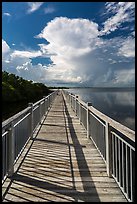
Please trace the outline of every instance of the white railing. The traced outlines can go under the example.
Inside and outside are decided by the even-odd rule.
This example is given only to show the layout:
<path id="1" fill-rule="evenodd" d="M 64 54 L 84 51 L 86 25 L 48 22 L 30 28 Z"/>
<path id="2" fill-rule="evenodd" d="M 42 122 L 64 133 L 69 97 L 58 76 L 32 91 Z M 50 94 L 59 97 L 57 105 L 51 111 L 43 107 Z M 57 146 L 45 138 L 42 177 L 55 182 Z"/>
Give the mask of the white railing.
<path id="1" fill-rule="evenodd" d="M 88 102 L 87 104 L 81 100 L 75 95 L 64 90 L 63 89 L 63 93 L 75 113 L 78 117 L 81 124 L 83 125 L 87 132 L 87 138 L 90 138 L 92 140 L 103 159 L 106 165 L 107 173 L 109 177 L 113 177 L 118 184 L 128 201 L 134 201 L 135 197 L 135 132 L 132 130 L 117 122 L 99 111 L 93 107 L 91 103 Z"/>
<path id="2" fill-rule="evenodd" d="M 48 111 L 54 99 L 58 92 L 57 90 L 49 95 L 43 98 L 37 102 L 33 104 L 34 103 L 29 103 L 29 107 L 18 113 L 12 117 L 6 120 L 2 123 L 2 182 L 3 184 L 5 180 L 8 176 L 12 176 L 14 172 L 14 166 L 22 152 L 26 145 L 30 139 L 33 139 L 33 135 L 36 129 L 45 115 Z"/>

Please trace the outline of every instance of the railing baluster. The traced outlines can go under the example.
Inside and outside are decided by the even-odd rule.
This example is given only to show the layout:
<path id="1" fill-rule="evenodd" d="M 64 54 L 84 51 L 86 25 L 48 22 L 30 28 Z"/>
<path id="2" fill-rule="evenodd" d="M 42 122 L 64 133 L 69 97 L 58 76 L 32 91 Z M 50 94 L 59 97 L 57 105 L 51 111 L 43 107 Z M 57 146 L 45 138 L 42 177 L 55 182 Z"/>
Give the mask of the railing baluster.
<path id="1" fill-rule="evenodd" d="M 118 172 L 117 161 L 118 163 L 117 158 L 118 160 L 117 155 L 117 137 L 115 137 L 115 151 L 116 157 L 115 155 L 115 160 L 116 174 L 116 178 L 118 178 Z"/>
<path id="2" fill-rule="evenodd" d="M 79 101 L 79 121 L 81 124 L 81 103 Z"/>
<path id="3" fill-rule="evenodd" d="M 121 167 L 120 160 L 121 162 L 120 157 L 120 140 L 118 138 L 118 154 L 119 158 L 118 156 L 119 162 L 119 181 L 121 185 Z"/>
<path id="4" fill-rule="evenodd" d="M 126 134 L 121 137 L 120 134 L 115 134 L 121 130 L 117 130 L 116 126 L 111 123 L 109 119 L 105 116 L 102 117 L 102 113 L 98 115 L 98 112 L 94 111 L 96 109 L 88 107 L 92 105 L 89 101 L 87 104 L 78 99 L 78 96 L 71 94 L 68 95 L 66 91 L 66 97 L 78 117 L 80 122 L 84 125 L 87 132 L 87 138 L 90 138 L 90 134 L 94 133 L 93 138 L 95 140 L 96 146 L 98 150 L 104 157 L 104 151 L 106 147 L 106 158 L 107 172 L 108 176 L 113 176 L 123 192 L 129 201 L 133 201 L 134 197 L 133 193 L 134 191 L 133 185 L 134 181 L 134 158 L 135 148 L 130 143 L 125 140 Z M 3 140 L 3 151 L 6 158 L 3 162 L 2 174 L 4 178 L 8 171 L 8 176 L 12 176 L 14 172 L 14 164 L 17 158 L 22 150 L 23 145 L 27 142 L 28 138 L 33 138 L 33 132 L 36 127 L 40 122 L 46 111 L 48 111 L 52 104 L 57 92 L 55 92 L 42 99 L 34 104 L 29 102 L 29 107 L 9 122 L 7 126 L 3 128 L 3 135 L 7 129 L 7 134 Z M 105 127 L 105 140 L 103 133 Z M 133 139 L 133 132 L 130 131 Z M 24 131 L 20 133 L 20 129 Z M 93 122 L 90 124 L 91 120 Z M 131 139 L 128 137 L 129 141 Z M 131 140 L 134 142 L 134 139 Z M 106 120 L 103 118 L 107 118 Z M 22 136 L 19 138 L 18 136 Z"/>
<path id="5" fill-rule="evenodd" d="M 77 100 L 78 96 L 76 94 L 75 99 L 75 113 L 77 117 Z"/>
<path id="6" fill-rule="evenodd" d="M 90 137 L 89 132 L 89 124 L 90 126 L 89 122 L 90 124 L 89 115 L 89 111 L 88 107 L 93 105 L 92 104 L 91 102 L 87 102 L 87 115 L 86 113 L 87 117 L 87 138 L 89 138 Z"/>
<path id="7" fill-rule="evenodd" d="M 125 170 L 124 165 L 124 155 L 125 157 L 124 152 L 124 144 L 122 140 L 122 175 L 123 187 L 123 191 L 125 187 L 125 175 L 124 168 Z"/>
<path id="8" fill-rule="evenodd" d="M 52 103 L 54 98 L 55 98 L 57 92 L 53 92 L 45 98 L 35 103 L 36 104 L 30 103 L 28 105 L 29 107 L 25 109 L 8 119 L 2 123 L 2 137 L 3 137 L 2 141 L 3 155 L 2 160 L 3 158 L 2 169 L 2 183 L 4 182 L 7 177 L 8 176 L 12 176 L 14 172 L 14 166 L 21 154 L 28 141 L 32 138 L 33 138 L 33 134 L 34 130 L 42 118 L 44 114 L 44 99 L 45 101 L 45 105 L 47 108 L 47 98 L 49 99 L 48 103 Z M 51 96 L 51 101 L 50 99 Z"/>
<path id="9" fill-rule="evenodd" d="M 127 148 L 128 148 L 126 144 L 126 188 L 127 196 L 129 195 L 129 191 L 128 186 L 129 186 L 128 179 L 128 149 Z"/>
<path id="10" fill-rule="evenodd" d="M 46 113 L 46 96 L 43 96 L 44 100 L 44 111 L 43 115 L 47 114 Z"/>
<path id="11" fill-rule="evenodd" d="M 93 109 L 90 109 L 87 104 L 78 99 L 79 105 L 79 121 L 82 123 L 85 128 L 87 132 L 87 138 L 91 138 L 97 149 L 100 153 L 107 166 L 107 170 L 108 176 L 113 176 L 116 181 L 126 197 L 129 201 L 133 201 L 134 193 L 133 182 L 134 184 L 134 166 L 133 168 L 134 160 L 134 153 L 135 149 L 133 144 L 135 143 L 135 132 L 131 130 L 110 118 L 102 113 L 98 111 L 93 107 Z M 72 95 L 71 104 L 72 108 L 76 113 L 76 106 L 75 95 Z M 64 91 L 66 96 L 69 94 L 71 97 L 71 93 Z M 105 139 L 103 133 L 103 132 L 105 128 Z M 104 154 L 104 152 L 105 147 L 106 148 L 106 152 Z M 91 136 L 89 136 L 89 129 L 90 131 Z M 110 130 L 109 128 L 111 128 L 111 132 Z M 91 120 L 91 125 L 90 123 Z M 130 154 L 129 152 L 130 149 Z"/>
<path id="12" fill-rule="evenodd" d="M 115 173 L 115 146 L 114 142 L 115 138 L 113 137 L 115 137 L 112 133 L 112 150 L 113 160 L 112 158 L 113 162 L 113 171 L 112 171 L 115 177 L 116 174 Z"/>
<path id="13" fill-rule="evenodd" d="M 132 159 L 132 149 L 130 147 L 130 178 L 131 192 L 131 201 L 133 201 L 133 180 L 132 182 L 133 177 L 132 173 L 133 169 L 131 168 L 133 168 Z"/>
<path id="14" fill-rule="evenodd" d="M 29 103 L 28 105 L 31 109 L 30 110 L 30 133 L 31 135 L 30 136 L 32 140 L 33 136 L 33 103 Z"/>
<path id="15" fill-rule="evenodd" d="M 110 126 L 108 122 L 106 122 L 106 135 L 105 133 L 106 139 L 106 157 L 107 171 L 108 176 L 111 177 L 112 175 L 112 139 L 111 135 Z"/>
<path id="16" fill-rule="evenodd" d="M 14 136 L 14 124 L 12 120 L 9 130 L 8 137 L 8 175 L 9 177 L 13 175 L 14 171 L 14 160 L 15 148 L 14 144 L 15 146 L 14 139 L 15 139 Z"/>

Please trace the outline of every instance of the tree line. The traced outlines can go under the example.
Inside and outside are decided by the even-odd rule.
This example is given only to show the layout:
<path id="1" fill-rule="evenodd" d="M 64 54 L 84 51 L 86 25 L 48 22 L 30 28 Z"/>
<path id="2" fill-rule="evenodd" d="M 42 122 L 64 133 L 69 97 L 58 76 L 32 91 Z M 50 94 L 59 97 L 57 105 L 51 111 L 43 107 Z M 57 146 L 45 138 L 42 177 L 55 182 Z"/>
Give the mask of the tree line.
<path id="1" fill-rule="evenodd" d="M 5 103 L 19 102 L 20 101 L 32 102 L 36 101 L 40 99 L 44 96 L 45 96 L 52 92 L 51 91 L 49 88 L 42 83 L 34 83 L 34 82 L 30 80 L 31 81 L 26 80 L 21 77 L 18 76 L 11 73 L 5 72 L 7 71 L 2 71 L 2 102 Z"/>

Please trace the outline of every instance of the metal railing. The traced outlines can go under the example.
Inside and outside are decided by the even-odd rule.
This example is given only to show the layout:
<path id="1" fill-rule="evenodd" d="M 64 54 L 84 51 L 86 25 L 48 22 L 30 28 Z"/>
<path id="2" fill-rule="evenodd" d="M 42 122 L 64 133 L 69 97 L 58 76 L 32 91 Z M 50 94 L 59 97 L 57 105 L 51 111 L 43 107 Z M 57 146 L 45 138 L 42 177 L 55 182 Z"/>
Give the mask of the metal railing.
<path id="1" fill-rule="evenodd" d="M 75 95 L 64 90 L 63 89 L 63 94 L 64 94 L 68 102 L 79 119 L 80 123 L 83 125 L 87 132 L 87 138 L 90 138 L 92 140 L 103 159 L 106 165 L 107 173 L 109 177 L 113 177 L 119 186 L 125 196 L 127 200 L 131 202 L 135 200 L 135 132 L 132 130 L 117 122 L 99 111 L 93 107 L 91 103 L 88 102 L 87 104 L 81 100 Z"/>
<path id="2" fill-rule="evenodd" d="M 20 156 L 22 152 L 29 140 L 33 138 L 33 134 L 43 118 L 50 108 L 51 105 L 58 91 L 56 91 L 43 98 L 37 102 L 33 104 L 34 103 L 29 103 L 29 107 L 18 113 L 12 117 L 6 120 L 2 123 L 2 182 L 3 184 L 5 180 L 8 176 L 12 176 L 14 172 L 14 166 Z"/>

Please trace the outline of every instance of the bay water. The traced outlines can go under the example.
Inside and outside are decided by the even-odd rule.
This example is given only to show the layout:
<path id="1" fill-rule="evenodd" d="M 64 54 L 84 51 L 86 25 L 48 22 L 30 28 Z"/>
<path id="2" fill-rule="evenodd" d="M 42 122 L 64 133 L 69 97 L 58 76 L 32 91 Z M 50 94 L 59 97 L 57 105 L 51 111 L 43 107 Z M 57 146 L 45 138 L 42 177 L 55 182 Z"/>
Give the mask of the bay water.
<path id="1" fill-rule="evenodd" d="M 106 115 L 110 117 L 120 123 L 133 130 L 135 130 L 135 89 L 133 88 L 69 88 L 68 91 L 74 94 L 79 96 L 80 99 L 87 103 L 87 102 L 91 102 L 94 107 Z"/>

